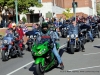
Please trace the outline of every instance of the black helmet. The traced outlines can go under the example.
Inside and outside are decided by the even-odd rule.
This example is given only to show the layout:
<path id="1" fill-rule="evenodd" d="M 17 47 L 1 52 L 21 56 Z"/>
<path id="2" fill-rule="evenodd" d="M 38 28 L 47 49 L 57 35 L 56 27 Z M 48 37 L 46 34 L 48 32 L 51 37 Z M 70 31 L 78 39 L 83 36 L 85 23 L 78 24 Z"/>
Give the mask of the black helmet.
<path id="1" fill-rule="evenodd" d="M 48 23 L 42 23 L 42 32 L 45 34 L 48 32 Z M 43 29 L 46 28 L 47 28 L 47 29 Z"/>
<path id="2" fill-rule="evenodd" d="M 47 29 L 48 27 L 48 23 L 44 22 L 43 24 L 42 22 L 42 29 L 46 27 Z"/>

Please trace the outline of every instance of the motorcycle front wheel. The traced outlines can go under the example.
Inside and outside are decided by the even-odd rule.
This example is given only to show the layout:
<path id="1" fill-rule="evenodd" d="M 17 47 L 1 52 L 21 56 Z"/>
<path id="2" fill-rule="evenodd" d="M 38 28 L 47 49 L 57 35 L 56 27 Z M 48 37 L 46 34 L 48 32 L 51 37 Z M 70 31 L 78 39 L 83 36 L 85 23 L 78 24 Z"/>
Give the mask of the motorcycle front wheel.
<path id="1" fill-rule="evenodd" d="M 71 54 L 74 54 L 74 45 L 70 45 L 70 50 Z"/>
<path id="2" fill-rule="evenodd" d="M 2 50 L 2 61 L 7 61 L 9 57 L 8 58 L 7 51 L 6 50 Z"/>
<path id="3" fill-rule="evenodd" d="M 41 63 L 40 63 L 36 65 L 36 71 L 37 75 L 44 75 L 44 68 Z"/>

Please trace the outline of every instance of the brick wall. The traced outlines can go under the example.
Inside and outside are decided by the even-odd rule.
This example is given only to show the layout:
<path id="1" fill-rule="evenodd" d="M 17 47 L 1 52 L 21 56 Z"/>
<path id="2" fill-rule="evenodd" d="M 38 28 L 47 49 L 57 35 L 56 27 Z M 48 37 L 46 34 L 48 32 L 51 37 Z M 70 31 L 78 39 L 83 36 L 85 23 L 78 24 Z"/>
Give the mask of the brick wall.
<path id="1" fill-rule="evenodd" d="M 96 2 L 100 2 L 100 0 L 96 0 Z"/>
<path id="2" fill-rule="evenodd" d="M 92 1 L 90 0 L 74 0 L 78 3 L 78 7 L 88 7 L 92 8 Z M 64 8 L 72 8 L 72 4 L 73 0 L 64 0 Z"/>
<path id="3" fill-rule="evenodd" d="M 55 4 L 59 7 L 66 8 L 72 8 L 72 4 L 73 0 L 55 0 Z M 90 0 L 74 0 L 78 3 L 78 7 L 88 7 L 92 8 L 92 1 Z M 42 0 L 42 2 L 52 2 L 53 4 L 54 0 Z"/>
<path id="4" fill-rule="evenodd" d="M 42 2 L 52 2 L 54 0 L 42 0 Z"/>

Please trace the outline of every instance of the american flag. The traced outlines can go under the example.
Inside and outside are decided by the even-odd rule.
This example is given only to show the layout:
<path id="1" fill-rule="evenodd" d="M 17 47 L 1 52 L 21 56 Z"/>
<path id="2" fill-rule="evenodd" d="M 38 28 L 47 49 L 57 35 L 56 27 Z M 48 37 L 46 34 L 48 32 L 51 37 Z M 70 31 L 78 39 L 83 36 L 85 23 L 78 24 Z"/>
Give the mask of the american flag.
<path id="1" fill-rule="evenodd" d="M 22 28 L 23 30 L 24 35 L 25 33 L 29 31 L 28 30 L 27 26 L 25 26 Z"/>

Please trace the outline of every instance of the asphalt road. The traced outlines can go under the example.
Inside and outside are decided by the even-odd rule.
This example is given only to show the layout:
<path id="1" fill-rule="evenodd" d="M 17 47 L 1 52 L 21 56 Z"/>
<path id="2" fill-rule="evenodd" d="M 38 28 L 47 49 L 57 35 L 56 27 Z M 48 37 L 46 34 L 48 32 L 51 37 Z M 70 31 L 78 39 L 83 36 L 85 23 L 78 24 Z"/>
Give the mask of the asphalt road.
<path id="1" fill-rule="evenodd" d="M 60 70 L 59 68 L 56 68 L 44 74 L 47 75 L 100 75 L 100 48 L 99 50 L 100 46 L 100 39 L 97 38 L 93 43 L 91 42 L 87 43 L 86 45 L 85 43 L 85 52 L 75 52 L 75 54 L 70 54 L 65 51 L 64 50 L 66 49 L 61 49 L 60 52 L 62 55 L 62 59 L 65 67 L 64 70 Z M 34 70 L 35 68 L 33 64 L 34 61 L 31 56 L 31 53 L 27 51 L 24 51 L 25 55 L 24 54 L 23 58 L 18 58 L 10 59 L 10 60 L 6 62 L 2 62 L 2 60 L 0 60 L 0 75 L 36 75 L 36 74 Z M 66 44 L 66 38 L 61 39 L 63 38 L 61 38 L 59 42 L 60 42 L 61 47 L 64 47 L 64 44 L 66 47 L 65 42 Z"/>

